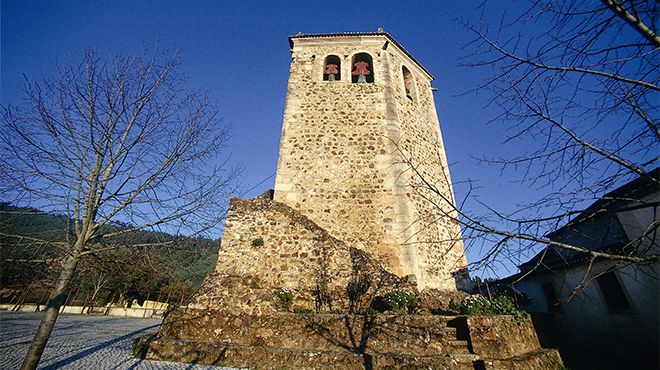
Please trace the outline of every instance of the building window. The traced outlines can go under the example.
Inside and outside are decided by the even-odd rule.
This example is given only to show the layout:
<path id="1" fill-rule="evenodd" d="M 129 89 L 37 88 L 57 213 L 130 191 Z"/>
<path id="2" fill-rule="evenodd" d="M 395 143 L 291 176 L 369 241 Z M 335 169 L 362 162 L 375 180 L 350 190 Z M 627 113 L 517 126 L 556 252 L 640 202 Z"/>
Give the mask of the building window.
<path id="1" fill-rule="evenodd" d="M 547 304 L 549 312 L 559 312 L 562 310 L 561 303 L 556 294 L 553 285 L 550 283 L 543 283 L 542 286 L 543 291 Z"/>
<path id="2" fill-rule="evenodd" d="M 335 81 L 341 79 L 341 62 L 338 56 L 330 55 L 325 58 L 323 74 L 323 81 Z"/>
<path id="3" fill-rule="evenodd" d="M 353 56 L 352 66 L 353 69 L 351 73 L 352 75 L 352 83 L 373 83 L 374 81 L 373 65 L 372 58 L 369 54 L 365 53 L 360 53 Z"/>
<path id="4" fill-rule="evenodd" d="M 599 287 L 603 295 L 608 310 L 614 312 L 620 312 L 630 310 L 631 306 L 619 281 L 615 273 L 611 271 L 601 275 L 596 278 Z"/>
<path id="5" fill-rule="evenodd" d="M 402 66 L 402 73 L 405 93 L 406 97 L 412 101 L 414 100 L 415 92 L 415 82 L 411 72 L 404 66 Z"/>

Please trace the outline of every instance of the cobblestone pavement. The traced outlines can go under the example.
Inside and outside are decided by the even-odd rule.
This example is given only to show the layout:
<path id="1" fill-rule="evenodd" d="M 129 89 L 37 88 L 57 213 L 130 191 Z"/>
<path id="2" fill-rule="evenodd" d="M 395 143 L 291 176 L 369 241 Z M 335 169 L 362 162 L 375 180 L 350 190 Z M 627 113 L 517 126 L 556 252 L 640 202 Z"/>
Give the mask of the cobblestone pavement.
<path id="1" fill-rule="evenodd" d="M 231 370 L 226 368 L 157 361 L 141 360 L 131 356 L 132 343 L 136 337 L 157 331 L 162 320 L 118 317 L 61 314 L 57 322 L 42 358 L 39 369 L 186 369 L 219 369 Z M 0 312 L 0 369 L 18 369 L 41 317 L 40 313 L 24 313 Z"/>

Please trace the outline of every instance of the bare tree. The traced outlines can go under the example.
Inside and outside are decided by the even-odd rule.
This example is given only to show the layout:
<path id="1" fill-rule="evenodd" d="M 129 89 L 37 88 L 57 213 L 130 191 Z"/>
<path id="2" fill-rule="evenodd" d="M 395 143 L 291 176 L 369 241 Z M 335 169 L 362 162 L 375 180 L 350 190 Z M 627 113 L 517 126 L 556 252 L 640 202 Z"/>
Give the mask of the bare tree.
<path id="1" fill-rule="evenodd" d="M 132 236 L 136 231 L 166 227 L 169 233 L 193 234 L 213 229 L 224 215 L 226 199 L 237 173 L 236 168 L 228 168 L 219 151 L 228 140 L 227 127 L 220 124 L 215 110 L 207 95 L 186 88 L 186 82 L 179 72 L 179 53 L 142 52 L 135 55 L 118 56 L 108 62 L 90 50 L 80 65 L 58 68 L 56 77 L 37 83 L 26 81 L 24 105 L 4 107 L 0 139 L 2 154 L 0 161 L 0 187 L 2 197 L 18 204 L 28 204 L 48 211 L 66 215 L 70 221 L 64 242 L 54 243 L 64 254 L 58 278 L 35 336 L 21 367 L 26 370 L 36 368 L 54 325 L 75 271 L 81 260 L 93 254 L 116 248 L 145 246 Z"/>
<path id="2" fill-rule="evenodd" d="M 98 266 L 94 263 L 90 263 L 89 266 L 85 266 L 86 273 L 84 274 L 88 280 L 91 286 L 93 293 L 88 303 L 87 301 L 87 307 L 83 306 L 82 313 L 86 313 L 85 312 L 86 307 L 88 312 L 96 306 L 96 302 L 97 296 L 101 289 L 107 284 L 111 277 L 110 272 Z"/>
<path id="3" fill-rule="evenodd" d="M 422 172 L 423 165 L 404 158 L 419 180 L 414 187 L 442 213 L 460 222 L 467 248 L 478 248 L 482 257 L 472 263 L 472 267 L 490 269 L 508 261 L 523 261 L 541 245 L 552 243 L 546 234 L 564 225 L 577 215 L 588 218 L 598 216 L 604 209 L 591 209 L 584 215 L 586 208 L 597 199 L 632 179 L 644 177 L 658 186 L 658 177 L 650 174 L 657 166 L 658 122 L 658 57 L 660 38 L 656 31 L 659 4 L 654 1 L 549 1 L 533 1 L 519 16 L 503 10 L 499 3 L 483 3 L 484 14 L 492 15 L 493 8 L 504 13 L 498 25 L 461 21 L 474 38 L 468 49 L 474 51 L 466 58 L 465 67 L 485 69 L 491 76 L 473 91 L 501 113 L 490 123 L 505 126 L 510 132 L 504 145 L 510 150 L 517 147 L 517 154 L 503 158 L 496 156 L 479 158 L 480 163 L 500 165 L 503 175 L 535 191 L 540 196 L 530 203 L 516 204 L 514 211 L 497 209 L 475 199 L 476 186 L 470 181 L 457 185 L 467 196 L 469 204 L 485 207 L 489 211 L 477 215 L 466 210 L 471 206 L 454 206 L 453 200 L 446 198 L 441 190 L 446 185 L 430 183 Z M 647 246 L 656 243 L 658 222 L 655 218 L 644 233 L 619 251 L 597 251 L 578 244 L 552 242 L 553 247 L 588 256 L 618 261 L 622 264 L 647 264 L 659 261 L 658 250 Z M 638 199 L 619 199 L 635 202 L 640 206 L 648 206 Z"/>

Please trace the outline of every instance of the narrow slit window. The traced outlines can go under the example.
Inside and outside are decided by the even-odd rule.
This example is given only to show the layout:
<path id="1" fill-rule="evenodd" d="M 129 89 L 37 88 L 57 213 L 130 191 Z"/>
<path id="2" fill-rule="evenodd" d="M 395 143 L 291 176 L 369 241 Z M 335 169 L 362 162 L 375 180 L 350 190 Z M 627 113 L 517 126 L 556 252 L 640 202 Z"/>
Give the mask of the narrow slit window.
<path id="1" fill-rule="evenodd" d="M 550 283 L 543 283 L 542 286 L 543 291 L 547 304 L 548 310 L 551 312 L 559 312 L 562 310 L 561 303 L 556 293 L 552 284 Z"/>
<path id="2" fill-rule="evenodd" d="M 323 74 L 323 81 L 337 81 L 341 79 L 341 62 L 338 56 L 332 55 L 325 58 Z"/>
<path id="3" fill-rule="evenodd" d="M 373 83 L 374 81 L 373 65 L 372 58 L 369 54 L 365 53 L 361 53 L 354 55 L 352 63 L 352 70 L 351 74 L 353 83 Z"/>
<path id="4" fill-rule="evenodd" d="M 405 93 L 406 97 L 412 101 L 414 100 L 415 94 L 415 82 L 411 72 L 404 66 L 402 66 L 402 73 Z"/>
<path id="5" fill-rule="evenodd" d="M 624 312 L 631 309 L 631 305 L 627 298 L 622 286 L 614 272 L 610 271 L 597 277 L 596 280 L 604 298 L 608 310 L 612 312 Z"/>

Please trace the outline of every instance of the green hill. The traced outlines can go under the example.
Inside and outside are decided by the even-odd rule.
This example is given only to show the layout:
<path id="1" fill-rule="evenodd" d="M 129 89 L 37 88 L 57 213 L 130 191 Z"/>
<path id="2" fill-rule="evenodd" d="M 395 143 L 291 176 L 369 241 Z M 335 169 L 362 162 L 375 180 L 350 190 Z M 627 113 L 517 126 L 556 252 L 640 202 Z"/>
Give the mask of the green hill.
<path id="1" fill-rule="evenodd" d="M 145 244 L 162 243 L 166 244 L 144 247 L 120 248 L 91 255 L 80 263 L 70 291 L 69 304 L 89 304 L 92 298 L 99 304 L 146 299 L 179 302 L 189 297 L 199 288 L 205 276 L 214 270 L 220 241 L 203 238 L 194 238 L 153 231 L 142 231 L 118 242 L 134 244 L 138 243 Z M 70 221 L 66 216 L 46 213 L 34 208 L 17 207 L 7 203 L 0 203 L 0 302 L 44 302 L 58 272 L 60 259 L 65 254 L 59 245 L 67 240 L 67 225 Z M 120 229 L 130 225 L 116 223 L 109 227 Z M 9 237 L 5 235 L 20 235 L 24 238 Z M 45 240 L 39 242 L 33 239 Z"/>

